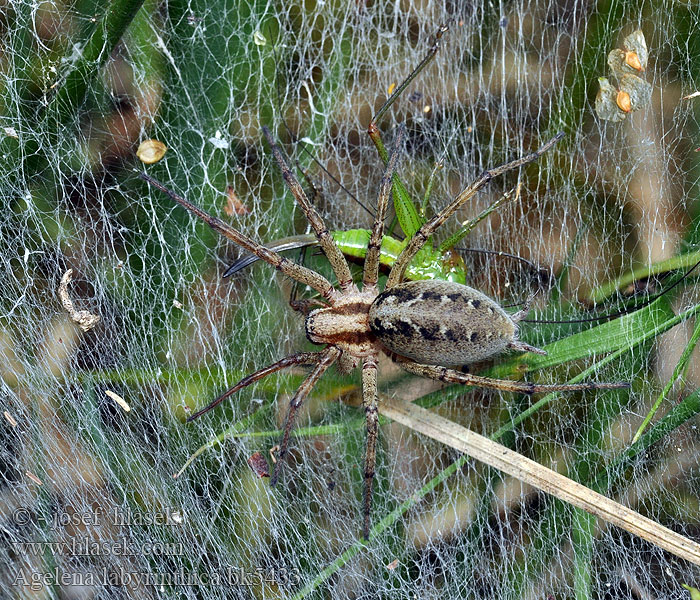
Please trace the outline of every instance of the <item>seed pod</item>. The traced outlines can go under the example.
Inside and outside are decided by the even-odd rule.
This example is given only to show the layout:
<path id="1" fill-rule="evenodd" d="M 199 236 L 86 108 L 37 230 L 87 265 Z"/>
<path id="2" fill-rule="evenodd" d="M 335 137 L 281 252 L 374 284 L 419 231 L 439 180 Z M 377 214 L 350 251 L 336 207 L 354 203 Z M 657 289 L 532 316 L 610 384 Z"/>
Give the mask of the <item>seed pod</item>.
<path id="1" fill-rule="evenodd" d="M 619 108 L 626 113 L 629 113 L 632 109 L 631 103 L 630 96 L 626 91 L 619 90 L 616 97 L 616 103 Z"/>
<path id="2" fill-rule="evenodd" d="M 136 153 L 138 158 L 145 164 L 154 164 L 162 159 L 167 149 L 166 145 L 158 140 L 151 139 L 143 142 L 139 145 Z"/>
<path id="3" fill-rule="evenodd" d="M 639 72 L 644 71 L 644 67 L 641 62 L 637 53 L 633 51 L 626 51 L 625 54 L 625 63 L 632 68 Z"/>

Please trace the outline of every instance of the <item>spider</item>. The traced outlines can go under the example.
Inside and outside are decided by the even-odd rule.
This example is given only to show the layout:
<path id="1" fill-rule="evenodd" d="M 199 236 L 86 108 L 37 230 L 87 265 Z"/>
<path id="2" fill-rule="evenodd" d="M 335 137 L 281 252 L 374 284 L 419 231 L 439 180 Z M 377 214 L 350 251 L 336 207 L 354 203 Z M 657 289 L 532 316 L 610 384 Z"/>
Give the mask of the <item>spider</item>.
<path id="1" fill-rule="evenodd" d="M 291 399 L 270 484 L 275 486 L 288 453 L 290 434 L 299 408 L 323 374 L 335 363 L 345 373 L 362 366 L 362 402 L 366 417 L 366 447 L 364 469 L 362 537 L 369 540 L 371 506 L 378 430 L 377 373 L 379 354 L 386 353 L 409 373 L 441 381 L 527 394 L 543 392 L 627 388 L 629 383 L 592 383 L 540 385 L 529 382 L 494 379 L 458 371 L 448 367 L 481 361 L 508 350 L 546 354 L 542 350 L 518 340 L 518 322 L 526 316 L 528 306 L 511 316 L 493 300 L 475 289 L 458 283 L 431 280 L 403 281 L 406 268 L 431 235 L 457 210 L 495 177 L 535 161 L 564 136 L 560 133 L 531 154 L 486 171 L 452 200 L 446 208 L 424 223 L 408 242 L 390 270 L 384 289 L 380 290 L 378 284 L 380 250 L 391 189 L 405 129 L 400 125 L 379 189 L 376 212 L 365 259 L 361 288 L 354 283 L 348 264 L 320 216 L 308 199 L 267 128 L 263 126 L 263 132 L 280 167 L 284 180 L 309 222 L 339 282 L 336 288 L 322 275 L 267 248 L 173 192 L 144 172 L 141 177 L 226 237 L 294 280 L 317 291 L 321 300 L 295 301 L 292 307 L 305 315 L 306 336 L 313 343 L 324 347 L 318 351 L 292 354 L 244 378 L 205 408 L 191 415 L 187 421 L 193 420 L 239 390 L 271 374 L 296 364 L 313 368 Z"/>

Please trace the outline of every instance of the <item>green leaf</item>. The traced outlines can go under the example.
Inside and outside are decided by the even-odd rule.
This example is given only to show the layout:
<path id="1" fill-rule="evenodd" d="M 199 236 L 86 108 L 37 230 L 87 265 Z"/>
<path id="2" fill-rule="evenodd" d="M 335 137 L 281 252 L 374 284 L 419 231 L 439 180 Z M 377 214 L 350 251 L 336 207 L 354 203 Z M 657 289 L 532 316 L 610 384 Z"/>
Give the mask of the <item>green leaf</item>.
<path id="1" fill-rule="evenodd" d="M 488 370 L 485 375 L 498 378 L 511 378 L 540 369 L 549 368 L 576 360 L 610 352 L 629 349 L 658 334 L 656 330 L 674 320 L 675 316 L 666 298 L 660 298 L 651 304 L 635 312 L 556 341 L 546 346 L 547 355 L 522 354 L 512 358 Z"/>

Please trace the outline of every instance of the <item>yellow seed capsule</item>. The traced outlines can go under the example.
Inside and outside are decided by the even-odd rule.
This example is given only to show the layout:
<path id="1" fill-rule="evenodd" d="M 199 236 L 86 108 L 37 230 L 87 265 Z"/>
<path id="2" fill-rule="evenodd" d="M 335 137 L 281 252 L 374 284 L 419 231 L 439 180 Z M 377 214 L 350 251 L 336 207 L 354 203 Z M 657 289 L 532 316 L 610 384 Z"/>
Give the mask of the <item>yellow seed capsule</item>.
<path id="1" fill-rule="evenodd" d="M 631 112 L 632 109 L 630 96 L 626 91 L 621 90 L 617 92 L 616 100 L 616 104 L 623 112 L 627 113 Z"/>
<path id="2" fill-rule="evenodd" d="M 644 72 L 644 68 L 641 62 L 637 53 L 633 51 L 625 51 L 625 63 L 632 68 L 640 72 Z"/>
<path id="3" fill-rule="evenodd" d="M 387 91 L 387 94 L 390 96 L 394 91 L 396 87 L 396 83 L 391 83 Z"/>
<path id="4" fill-rule="evenodd" d="M 151 139 L 152 140 L 147 140 L 141 143 L 138 148 L 136 153 L 138 158 L 145 164 L 154 164 L 162 159 L 167 149 L 166 145 L 160 141 Z"/>

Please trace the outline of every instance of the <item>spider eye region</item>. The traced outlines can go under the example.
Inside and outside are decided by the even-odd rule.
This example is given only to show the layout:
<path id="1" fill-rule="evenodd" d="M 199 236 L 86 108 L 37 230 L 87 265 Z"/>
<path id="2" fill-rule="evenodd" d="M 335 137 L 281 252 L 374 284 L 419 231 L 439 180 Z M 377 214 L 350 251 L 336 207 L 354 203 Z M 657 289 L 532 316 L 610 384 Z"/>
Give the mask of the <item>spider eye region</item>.
<path id="1" fill-rule="evenodd" d="M 502 352 L 516 339 L 517 326 L 506 312 L 493 300 L 479 291 L 464 285 L 447 281 L 406 281 L 377 295 L 369 310 L 369 326 L 380 342 L 391 351 L 420 363 L 434 365 L 463 365 L 486 359 Z"/>

